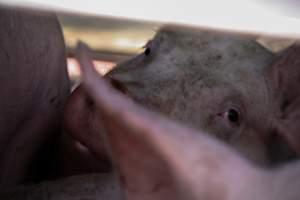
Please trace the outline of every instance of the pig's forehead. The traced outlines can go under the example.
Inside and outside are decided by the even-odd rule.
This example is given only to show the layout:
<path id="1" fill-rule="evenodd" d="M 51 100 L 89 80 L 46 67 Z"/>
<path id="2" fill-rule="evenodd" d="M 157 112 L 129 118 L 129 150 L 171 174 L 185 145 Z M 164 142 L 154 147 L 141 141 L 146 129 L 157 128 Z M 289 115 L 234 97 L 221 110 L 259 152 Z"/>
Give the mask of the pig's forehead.
<path id="1" fill-rule="evenodd" d="M 161 48 L 173 53 L 175 55 L 167 56 L 163 53 L 159 56 L 167 57 L 166 64 L 170 67 L 166 67 L 167 71 L 160 76 L 166 76 L 166 73 L 170 73 L 170 78 L 173 78 L 175 73 L 178 79 L 187 79 L 192 80 L 198 77 L 203 77 L 203 82 L 213 80 L 212 84 L 216 86 L 226 83 L 245 94 L 243 96 L 251 95 L 254 87 L 258 93 L 261 89 L 261 93 L 265 93 L 264 70 L 273 61 L 274 55 L 255 41 L 253 37 L 209 30 L 205 30 L 173 26 L 166 26 L 159 30 L 153 41 L 157 47 L 169 45 L 173 48 Z M 162 60 L 158 59 L 160 68 Z M 178 69 L 183 72 L 178 74 Z M 170 70 L 171 67 L 175 70 Z"/>
<path id="2" fill-rule="evenodd" d="M 180 42 L 193 42 L 197 44 L 200 44 L 204 42 L 214 42 L 212 41 L 220 42 L 224 42 L 226 41 L 235 43 L 239 42 L 250 43 L 254 42 L 256 40 L 256 36 L 248 34 L 241 34 L 232 32 L 217 30 L 201 28 L 197 28 L 181 26 L 171 25 L 165 25 L 159 29 L 155 36 L 158 40 L 163 39 L 169 39 L 171 40 L 176 39 Z"/>
<path id="3" fill-rule="evenodd" d="M 175 49 L 178 51 L 172 51 L 177 53 L 181 51 L 185 53 L 181 55 L 181 59 L 192 59 L 201 64 L 203 60 L 207 60 L 208 56 L 213 61 L 215 57 L 215 62 L 211 62 L 212 67 L 220 67 L 220 70 L 231 70 L 245 68 L 252 70 L 260 70 L 270 63 L 273 57 L 273 54 L 256 42 L 253 36 L 240 35 L 226 32 L 217 31 L 201 29 L 189 28 L 177 26 L 165 26 L 158 31 L 153 41 L 155 47 L 171 52 L 170 49 Z"/>

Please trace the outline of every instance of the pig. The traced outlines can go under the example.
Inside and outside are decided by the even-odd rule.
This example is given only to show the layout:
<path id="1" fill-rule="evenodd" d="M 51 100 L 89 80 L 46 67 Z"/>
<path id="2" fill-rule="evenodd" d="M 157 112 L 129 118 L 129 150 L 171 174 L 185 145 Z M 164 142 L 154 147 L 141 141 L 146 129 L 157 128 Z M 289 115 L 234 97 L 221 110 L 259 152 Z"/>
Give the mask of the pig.
<path id="1" fill-rule="evenodd" d="M 118 179 L 112 182 L 113 178 L 100 178 L 104 181 L 95 180 L 95 174 L 88 177 L 77 177 L 77 181 L 81 181 L 82 185 L 68 181 L 74 178 L 62 180 L 59 187 L 57 182 L 50 182 L 45 185 L 13 188 L 5 191 L 0 194 L 7 199 L 21 199 L 25 197 L 31 199 L 73 199 L 72 194 L 77 194 L 76 199 L 98 199 L 119 200 L 123 199 L 134 200 L 140 199 L 151 200 L 173 199 L 178 200 L 186 199 L 193 200 L 228 200 L 251 199 L 264 200 L 285 199 L 290 200 L 299 199 L 300 193 L 298 189 L 300 172 L 300 161 L 290 161 L 276 168 L 271 169 L 255 164 L 241 154 L 228 143 L 223 142 L 215 137 L 201 130 L 189 126 L 185 123 L 171 119 L 160 113 L 149 110 L 117 91 L 105 80 L 98 75 L 91 60 L 91 53 L 87 46 L 81 43 L 75 52 L 83 71 L 83 87 L 89 101 L 94 101 L 93 105 L 105 131 L 104 139 L 106 143 L 115 167 Z M 298 82 L 299 73 L 299 58 L 300 46 L 295 45 L 271 65 L 268 70 L 270 74 L 267 80 L 276 83 L 273 87 L 277 87 L 279 83 L 288 83 L 288 87 Z M 277 97 L 286 92 L 286 87 L 280 84 L 280 88 L 275 92 Z M 283 67 L 289 72 L 298 73 L 289 77 L 280 73 Z M 292 132 L 286 133 L 290 139 L 297 139 L 298 135 Z M 114 190 L 120 192 L 119 196 L 112 196 L 106 192 Z M 297 91 L 293 91 L 290 100 L 293 106 Z M 294 148 L 299 147 L 296 141 L 290 144 Z M 104 184 L 110 185 L 109 189 L 105 189 Z M 65 186 L 63 191 L 60 186 Z M 294 59 L 293 63 L 290 59 Z"/>
<path id="2" fill-rule="evenodd" d="M 196 200 L 204 199 L 209 200 L 221 200 L 256 199 L 260 200 L 283 199 L 294 200 L 300 197 L 299 187 L 300 165 L 299 160 L 290 162 L 272 170 L 255 165 L 227 144 L 199 130 L 185 126 L 180 122 L 173 121 L 159 114 L 144 108 L 114 90 L 98 75 L 91 61 L 91 53 L 85 44 L 79 44 L 76 54 L 84 72 L 84 86 L 89 97 L 95 102 L 95 106 L 106 130 L 105 137 L 127 200 L 143 199 L 147 200 L 172 199 L 179 200 L 183 199 Z M 266 79 L 275 84 L 271 86 L 277 89 L 274 96 L 284 99 L 283 94 L 289 96 L 289 104 L 285 104 L 286 107 L 297 105 L 298 90 L 295 84 L 299 84 L 300 46 L 296 44 L 284 54 L 275 64 L 271 64 L 268 69 L 269 75 Z M 297 119 L 294 115 L 290 116 L 287 114 L 291 120 L 289 131 L 298 126 Z M 277 123 L 287 123 L 287 117 L 278 118 Z M 288 136 L 296 140 L 299 136 L 291 131 Z M 292 145 L 295 150 L 300 146 L 293 141 Z M 278 72 L 295 73 L 290 76 Z M 289 91 L 286 90 L 289 85 Z M 282 70 L 283 66 L 286 71 Z"/>
<path id="3" fill-rule="evenodd" d="M 199 29 L 170 25 L 159 30 L 155 37 L 146 44 L 144 52 L 130 60 L 120 64 L 104 77 L 107 81 L 127 97 L 149 109 L 160 113 L 172 119 L 186 124 L 213 136 L 229 144 L 244 156 L 255 163 L 264 166 L 275 166 L 287 160 L 297 157 L 295 149 L 290 145 L 286 136 L 282 134 L 284 129 L 279 127 L 283 113 L 287 112 L 287 107 L 283 106 L 289 95 L 283 94 L 279 95 L 275 93 L 281 85 L 275 87 L 274 78 L 270 78 L 275 72 L 269 69 L 273 62 L 283 55 L 275 55 L 255 41 L 256 36 Z M 87 97 L 83 87 L 79 87 L 70 97 L 65 108 L 65 125 L 67 132 L 83 144 L 87 145 L 92 154 L 105 158 L 106 153 L 102 136 L 103 128 L 92 101 Z"/>
<path id="4" fill-rule="evenodd" d="M 53 154 L 47 154 L 54 149 L 52 141 L 58 136 L 62 129 L 62 120 L 63 108 L 66 100 L 70 93 L 70 87 L 66 64 L 64 41 L 61 28 L 55 15 L 43 12 L 0 7 L 0 82 L 1 92 L 0 109 L 1 113 L 0 118 L 0 187 L 11 186 L 35 179 L 39 179 L 40 174 L 46 174 L 50 167 L 49 162 Z"/>
<path id="5" fill-rule="evenodd" d="M 141 199 L 152 200 L 164 199 L 215 200 L 262 199 L 266 200 L 277 199 L 299 199 L 300 195 L 298 188 L 299 184 L 300 168 L 299 160 L 291 162 L 272 170 L 255 165 L 227 144 L 208 135 L 201 131 L 186 126 L 181 123 L 170 120 L 154 112 L 149 111 L 114 91 L 96 72 L 91 61 L 91 53 L 85 44 L 79 44 L 76 54 L 84 72 L 84 86 L 90 98 L 95 102 L 95 106 L 106 130 L 106 139 L 127 200 Z M 296 44 L 268 68 L 269 76 L 265 79 L 274 84 L 270 85 L 275 89 L 274 95 L 282 100 L 289 97 L 285 108 L 292 106 L 295 110 L 299 94 L 297 84 L 299 84 L 300 46 Z M 298 127 L 297 118 L 292 111 L 292 115 L 287 115 L 277 120 L 277 126 L 286 125 L 288 119 L 292 119 L 288 131 Z M 297 139 L 298 135 L 292 131 L 281 134 L 289 134 L 289 138 Z M 300 146 L 294 140 L 292 145 L 295 150 Z M 283 73 L 294 73 L 289 76 Z M 286 90 L 288 85 L 290 91 Z"/>

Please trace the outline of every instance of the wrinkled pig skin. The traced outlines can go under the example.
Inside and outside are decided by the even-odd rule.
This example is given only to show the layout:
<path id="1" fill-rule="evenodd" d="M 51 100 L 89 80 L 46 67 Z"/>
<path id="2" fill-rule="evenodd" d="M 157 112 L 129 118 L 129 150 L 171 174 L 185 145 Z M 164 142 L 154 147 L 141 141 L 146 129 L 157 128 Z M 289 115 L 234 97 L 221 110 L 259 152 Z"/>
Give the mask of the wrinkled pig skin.
<path id="1" fill-rule="evenodd" d="M 40 169 L 47 173 L 47 162 L 52 159 L 46 155 L 39 156 L 44 149 L 51 149 L 51 145 L 47 145 L 61 132 L 62 112 L 65 101 L 70 92 L 69 87 L 69 81 L 67 73 L 64 42 L 61 28 L 55 15 L 36 11 L 22 10 L 0 7 L 0 85 L 1 89 L 0 112 L 0 185 L 4 186 L 17 184 L 27 180 L 28 173 L 32 172 L 34 177 L 38 173 L 35 169 Z M 45 169 L 41 169 L 40 165 L 44 165 Z"/>
<path id="2" fill-rule="evenodd" d="M 277 131 L 279 127 L 276 127 L 280 114 L 278 98 L 273 95 L 274 87 L 268 81 L 270 76 L 268 70 L 277 56 L 271 53 L 255 41 L 255 37 L 214 31 L 194 29 L 174 26 L 167 26 L 162 28 L 150 42 L 145 46 L 145 52 L 130 60 L 120 64 L 108 74 L 105 77 L 114 87 L 140 104 L 151 110 L 157 111 L 168 117 L 201 130 L 222 140 L 231 145 L 246 157 L 258 164 L 266 166 L 280 163 L 295 156 L 286 142 Z M 87 97 L 83 87 L 78 87 L 67 102 L 68 109 L 65 113 L 66 124 L 70 134 L 86 145 L 95 152 L 95 147 L 99 147 L 98 156 L 106 152 L 101 149 L 104 145 L 101 133 L 101 122 L 95 116 L 96 110 L 90 106 L 91 102 Z M 76 120 L 75 113 L 79 113 Z M 81 113 L 88 117 L 82 117 Z M 86 119 L 83 123 L 82 118 Z M 80 108 L 81 112 L 77 112 Z"/>

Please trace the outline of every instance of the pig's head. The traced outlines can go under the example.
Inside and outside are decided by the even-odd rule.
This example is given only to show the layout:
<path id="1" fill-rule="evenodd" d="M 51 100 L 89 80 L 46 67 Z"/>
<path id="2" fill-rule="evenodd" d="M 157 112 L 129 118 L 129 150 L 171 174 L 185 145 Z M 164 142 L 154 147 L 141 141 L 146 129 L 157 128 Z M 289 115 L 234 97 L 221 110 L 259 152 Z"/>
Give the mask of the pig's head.
<path id="1" fill-rule="evenodd" d="M 276 198 L 291 199 L 298 196 L 298 182 L 292 181 L 290 177 L 299 174 L 299 164 L 291 168 L 285 168 L 266 172 L 253 166 L 226 145 L 208 136 L 204 132 L 185 127 L 182 123 L 173 121 L 139 106 L 111 88 L 96 72 L 90 59 L 91 54 L 84 44 L 80 44 L 76 50 L 77 57 L 83 69 L 84 79 L 83 85 L 89 97 L 95 102 L 94 106 L 97 114 L 101 119 L 106 131 L 105 138 L 109 145 L 109 149 L 118 174 L 120 179 L 122 188 L 128 200 L 143 199 L 147 200 L 162 199 L 174 199 L 178 200 L 185 199 L 197 200 L 204 199 L 210 200 L 265 199 L 272 199 Z"/>
<path id="2" fill-rule="evenodd" d="M 279 95 L 274 95 L 274 90 L 278 89 L 276 85 L 278 77 L 277 70 L 269 70 L 276 57 L 256 42 L 254 37 L 244 36 L 220 32 L 182 28 L 174 26 L 168 26 L 161 29 L 152 40 L 148 42 L 143 53 L 132 59 L 119 65 L 106 76 L 113 86 L 140 104 L 152 110 L 158 111 L 166 116 L 194 127 L 219 138 L 233 146 L 242 154 L 260 164 L 265 164 L 272 160 L 278 160 L 269 154 L 284 156 L 277 151 L 285 150 L 285 144 L 278 135 L 278 123 L 281 111 L 278 101 Z M 77 132 L 81 129 L 76 128 Z M 283 148 L 279 147 L 282 143 Z M 88 107 L 91 113 L 93 111 Z"/>
<path id="3" fill-rule="evenodd" d="M 107 76 L 120 83 L 128 95 L 141 104 L 149 108 L 160 112 L 174 119 L 184 122 L 227 141 L 251 158 L 260 162 L 266 159 L 264 154 L 265 140 L 269 134 L 268 130 L 272 122 L 270 118 L 273 109 L 270 105 L 270 99 L 262 70 L 271 63 L 273 55 L 252 39 L 239 36 L 209 31 L 189 30 L 176 27 L 165 27 L 159 31 L 154 39 L 145 46 L 145 52 L 139 55 L 131 60 L 120 65 Z"/>

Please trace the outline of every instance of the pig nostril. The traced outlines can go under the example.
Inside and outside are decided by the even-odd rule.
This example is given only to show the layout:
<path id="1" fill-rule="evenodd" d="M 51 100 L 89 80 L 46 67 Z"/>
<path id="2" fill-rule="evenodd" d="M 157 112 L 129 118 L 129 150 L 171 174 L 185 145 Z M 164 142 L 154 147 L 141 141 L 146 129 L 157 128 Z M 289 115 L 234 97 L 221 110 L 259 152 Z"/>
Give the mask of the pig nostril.
<path id="1" fill-rule="evenodd" d="M 113 79 L 111 79 L 110 82 L 113 87 L 117 90 L 126 95 L 128 94 L 128 90 L 127 89 L 120 81 Z"/>

